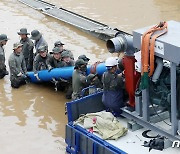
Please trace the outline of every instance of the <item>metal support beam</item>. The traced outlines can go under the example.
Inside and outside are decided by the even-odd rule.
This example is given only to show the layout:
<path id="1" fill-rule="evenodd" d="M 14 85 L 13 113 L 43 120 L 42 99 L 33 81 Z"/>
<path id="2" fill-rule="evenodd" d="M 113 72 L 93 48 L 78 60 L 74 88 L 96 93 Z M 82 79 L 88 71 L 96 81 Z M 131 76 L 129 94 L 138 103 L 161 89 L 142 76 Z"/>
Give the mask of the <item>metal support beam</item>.
<path id="1" fill-rule="evenodd" d="M 176 64 L 172 62 L 171 63 L 171 121 L 172 125 L 171 132 L 172 130 L 172 135 L 176 135 L 177 133 L 178 127 L 177 112 L 177 107 L 176 92 Z"/>
<path id="2" fill-rule="evenodd" d="M 167 130 L 154 123 L 151 123 L 147 121 L 143 121 L 145 120 L 141 117 L 138 117 L 140 116 L 134 114 L 134 115 L 129 111 L 125 109 L 121 109 L 123 110 L 122 115 L 127 118 L 131 120 L 133 119 L 135 121 L 142 126 L 148 128 L 146 129 L 151 129 L 151 130 L 159 133 L 160 135 L 165 136 L 172 141 L 176 140 L 180 140 L 180 136 L 178 135 L 173 135 L 171 134 L 171 130 Z"/>

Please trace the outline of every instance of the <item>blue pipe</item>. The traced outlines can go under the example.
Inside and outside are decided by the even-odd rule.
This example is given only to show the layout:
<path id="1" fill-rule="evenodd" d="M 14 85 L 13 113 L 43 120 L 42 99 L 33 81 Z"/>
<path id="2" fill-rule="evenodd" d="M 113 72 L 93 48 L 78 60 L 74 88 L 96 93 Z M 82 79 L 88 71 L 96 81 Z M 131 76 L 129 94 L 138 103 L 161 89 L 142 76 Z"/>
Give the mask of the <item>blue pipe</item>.
<path id="1" fill-rule="evenodd" d="M 45 82 L 50 81 L 54 78 L 57 79 L 62 78 L 67 80 L 71 78 L 74 70 L 74 66 L 70 67 L 56 68 L 52 69 L 49 73 L 48 70 L 43 70 L 38 72 L 38 75 L 40 79 L 40 81 L 36 79 L 35 75 L 34 77 L 34 72 L 29 72 L 27 73 L 28 77 L 30 80 L 30 82 L 35 82 L 33 83 L 40 82 Z M 101 63 L 97 65 L 96 69 L 96 73 L 100 75 L 101 75 L 106 71 L 106 67 L 104 63 Z M 89 64 L 87 67 L 87 75 L 90 74 L 90 70 L 91 66 Z"/>

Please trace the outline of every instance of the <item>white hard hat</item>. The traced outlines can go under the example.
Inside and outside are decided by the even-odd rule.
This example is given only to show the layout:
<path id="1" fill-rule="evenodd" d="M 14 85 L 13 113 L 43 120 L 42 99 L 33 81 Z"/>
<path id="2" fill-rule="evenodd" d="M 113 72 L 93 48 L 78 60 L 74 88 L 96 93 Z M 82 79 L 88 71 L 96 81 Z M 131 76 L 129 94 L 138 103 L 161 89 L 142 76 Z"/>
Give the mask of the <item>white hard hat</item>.
<path id="1" fill-rule="evenodd" d="M 118 57 L 110 57 L 106 59 L 105 64 L 106 67 L 110 67 L 118 65 Z"/>

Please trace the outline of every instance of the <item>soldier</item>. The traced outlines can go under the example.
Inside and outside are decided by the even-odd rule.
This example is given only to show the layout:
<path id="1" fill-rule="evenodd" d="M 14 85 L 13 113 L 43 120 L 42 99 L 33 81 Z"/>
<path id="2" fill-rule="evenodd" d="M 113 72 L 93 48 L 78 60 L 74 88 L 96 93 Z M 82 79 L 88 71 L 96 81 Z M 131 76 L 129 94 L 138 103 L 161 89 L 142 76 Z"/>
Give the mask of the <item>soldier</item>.
<path id="1" fill-rule="evenodd" d="M 117 72 L 117 68 L 118 62 L 117 58 L 113 57 L 109 57 L 105 62 L 105 64 L 107 68 L 107 72 L 104 72 L 103 77 L 102 75 L 103 91 L 104 89 L 103 94 L 102 101 L 108 110 L 109 108 L 110 110 L 110 111 L 114 112 L 118 115 L 121 114 L 121 110 L 120 108 L 124 106 L 123 97 L 123 91 L 124 85 L 122 76 L 121 72 L 120 74 L 115 73 Z"/>
<path id="2" fill-rule="evenodd" d="M 18 33 L 18 36 L 19 34 L 21 38 L 20 43 L 23 44 L 22 51 L 23 54 L 25 59 L 27 71 L 32 71 L 33 67 L 33 51 L 34 45 L 32 41 L 31 41 L 27 35 L 29 35 L 29 33 L 28 33 L 26 28 L 22 28 L 21 27 L 20 32 L 16 32 Z"/>
<path id="3" fill-rule="evenodd" d="M 34 75 L 39 81 L 40 79 L 38 75 L 38 71 L 43 70 L 44 70 L 48 69 L 49 65 L 48 67 L 48 63 L 50 56 L 47 52 L 47 47 L 45 46 L 40 46 L 37 51 L 38 51 L 38 53 L 34 59 L 33 67 Z"/>
<path id="4" fill-rule="evenodd" d="M 56 41 L 54 44 L 54 47 L 59 47 L 61 52 L 65 51 L 64 50 L 68 51 L 71 59 L 74 60 L 74 58 L 73 53 L 69 50 L 63 48 L 63 47 L 65 44 L 60 41 Z"/>
<path id="5" fill-rule="evenodd" d="M 30 39 L 35 40 L 35 47 L 36 51 L 35 56 L 36 56 L 38 52 L 38 48 L 41 46 L 46 46 L 47 49 L 46 49 L 48 52 L 48 45 L 46 41 L 44 39 L 41 33 L 37 30 L 33 30 L 31 33 L 31 35 Z"/>
<path id="6" fill-rule="evenodd" d="M 58 68 L 63 67 L 63 63 L 61 59 L 61 53 L 60 48 L 56 47 L 55 46 L 52 50 L 52 54 L 53 54 L 48 60 L 49 71 L 51 71 L 52 68 Z"/>
<path id="7" fill-rule="evenodd" d="M 66 50 L 64 50 L 61 55 L 62 61 L 64 67 L 70 66 L 74 66 L 74 60 L 71 59 L 70 56 L 69 52 Z"/>
<path id="8" fill-rule="evenodd" d="M 15 43 L 14 42 L 13 49 L 14 50 L 13 53 L 10 55 L 9 60 L 10 76 L 11 86 L 14 88 L 19 88 L 21 85 L 26 84 L 27 75 L 26 77 L 26 75 L 27 71 L 24 57 L 22 53 L 22 44 L 19 42 Z"/>
<path id="9" fill-rule="evenodd" d="M 88 84 L 92 87 L 89 87 L 89 94 L 95 93 L 96 91 L 100 91 L 102 88 L 102 84 L 100 80 L 99 79 L 97 74 L 90 74 L 87 76 L 87 80 Z"/>
<path id="10" fill-rule="evenodd" d="M 79 59 L 83 59 L 88 65 L 88 63 L 90 59 L 87 57 L 85 56 L 87 55 L 81 55 L 77 58 Z"/>
<path id="11" fill-rule="evenodd" d="M 72 98 L 73 100 L 78 99 L 81 97 L 81 93 L 82 89 L 86 87 L 87 86 L 87 82 L 86 78 L 87 80 L 86 73 L 87 66 L 86 61 L 85 63 L 82 59 L 78 59 L 75 63 L 75 65 L 74 69 L 75 69 L 73 73 L 72 80 L 72 85 L 73 89 Z"/>
<path id="12" fill-rule="evenodd" d="M 5 60 L 5 56 L 4 47 L 2 46 L 6 45 L 6 44 L 8 40 L 7 35 L 5 34 L 1 34 L 0 37 L 0 78 L 1 80 L 4 76 L 9 74 L 7 70 L 6 69 Z"/>

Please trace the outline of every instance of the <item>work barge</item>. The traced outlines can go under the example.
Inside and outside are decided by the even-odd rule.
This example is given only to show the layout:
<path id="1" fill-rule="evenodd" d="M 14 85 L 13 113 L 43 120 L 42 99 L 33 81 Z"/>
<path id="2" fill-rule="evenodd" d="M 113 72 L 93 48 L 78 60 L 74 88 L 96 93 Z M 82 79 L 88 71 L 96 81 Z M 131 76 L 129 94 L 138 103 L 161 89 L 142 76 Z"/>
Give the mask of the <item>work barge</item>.
<path id="1" fill-rule="evenodd" d="M 154 50 L 155 52 L 156 66 L 153 77 L 149 79 L 150 86 L 140 91 L 136 88 L 137 82 L 137 76 L 134 76 L 136 58 L 135 60 L 135 55 L 141 50 L 142 36 L 151 26 L 138 29 L 133 31 L 132 35 L 117 29 L 77 14 L 63 8 L 59 8 L 52 4 L 39 0 L 17 0 L 47 15 L 74 26 L 83 31 L 105 41 L 108 49 L 111 53 L 121 51 L 126 52 L 124 65 L 125 69 L 126 89 L 129 96 L 129 100 L 126 103 L 130 106 L 132 110 L 126 107 L 122 108 L 122 115 L 126 118 L 124 119 L 119 118 L 119 121 L 126 125 L 130 131 L 128 131 L 127 136 L 122 137 L 117 141 L 104 141 L 100 136 L 95 133 L 91 133 L 79 125 L 74 125 L 74 121 L 78 119 L 80 115 L 90 113 L 106 110 L 102 102 L 102 96 L 103 92 L 96 92 L 96 93 L 71 102 L 66 103 L 67 109 L 68 123 L 66 126 L 66 136 L 65 140 L 67 144 L 66 152 L 71 153 L 91 153 L 95 154 L 128 153 L 147 153 L 148 151 L 145 147 L 141 146 L 143 143 L 142 141 L 147 139 L 140 136 L 144 130 L 149 129 L 165 137 L 164 142 L 164 151 L 161 153 L 170 153 L 174 154 L 178 153 L 179 148 L 171 148 L 173 142 L 176 141 L 180 144 L 180 101 L 179 99 L 180 91 L 179 87 L 180 83 L 180 73 L 179 69 L 180 59 L 180 22 L 172 21 L 168 21 L 168 32 L 156 39 Z M 152 151 L 153 154 L 160 152 L 158 151 Z M 131 144 L 129 140 L 134 141 Z"/>

